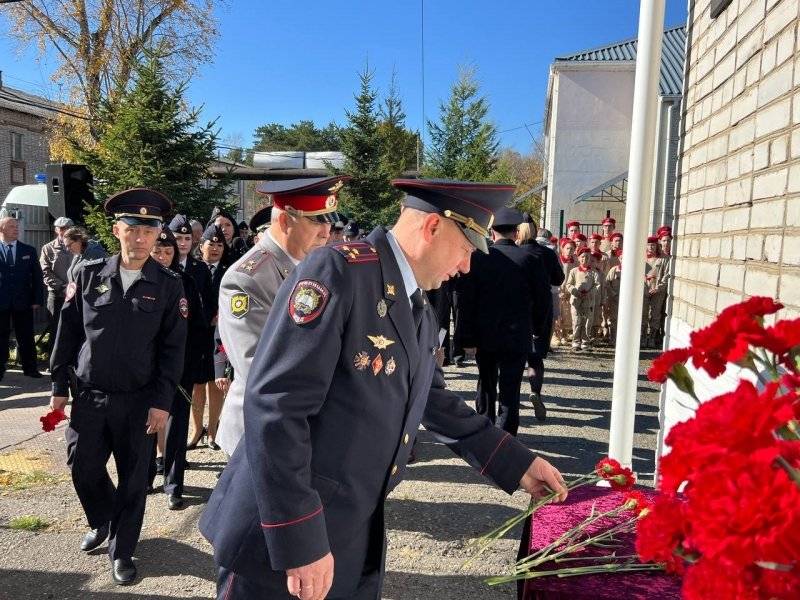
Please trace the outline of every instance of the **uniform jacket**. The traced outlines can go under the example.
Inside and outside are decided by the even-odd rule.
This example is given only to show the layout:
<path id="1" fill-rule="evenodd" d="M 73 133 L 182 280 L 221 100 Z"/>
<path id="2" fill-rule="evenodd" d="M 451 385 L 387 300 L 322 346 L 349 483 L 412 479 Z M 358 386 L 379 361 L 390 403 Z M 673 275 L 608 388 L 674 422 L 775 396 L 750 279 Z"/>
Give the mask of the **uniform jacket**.
<path id="1" fill-rule="evenodd" d="M 444 389 L 444 377 L 435 364 L 438 323 L 434 312 L 427 303 L 417 333 L 402 277 L 383 228 L 374 230 L 365 241 L 328 246 L 315 250 L 296 268 L 278 292 L 251 365 L 244 400 L 245 433 L 226 467 L 201 519 L 200 530 L 213 545 L 216 563 L 286 594 L 284 570 L 310 563 L 332 551 L 336 563 L 331 597 L 352 594 L 368 564 L 382 569 L 383 535 L 383 500 L 401 481 L 420 422 L 463 458 L 511 494 L 535 456 L 515 439 L 475 413 L 457 395 Z"/>
<path id="2" fill-rule="evenodd" d="M 665 294 L 667 290 L 669 271 L 669 258 L 661 256 L 651 257 L 646 259 L 645 272 L 645 285 L 646 291 L 656 290 L 656 295 Z"/>
<path id="3" fill-rule="evenodd" d="M 202 261 L 195 258 L 189 253 L 184 270 L 184 272 L 192 277 L 196 288 L 202 302 L 204 318 L 207 326 L 209 326 L 214 315 L 211 311 L 216 309 L 217 301 L 212 288 L 211 275 L 208 266 Z"/>
<path id="4" fill-rule="evenodd" d="M 67 283 L 75 281 L 78 272 L 84 262 L 101 258 L 106 258 L 108 254 L 103 246 L 99 243 L 90 239 L 86 248 L 82 254 L 73 256 L 72 261 L 67 271 Z"/>
<path id="5" fill-rule="evenodd" d="M 180 382 L 187 394 L 191 395 L 196 372 L 201 368 L 202 355 L 206 329 L 206 322 L 201 297 L 195 285 L 194 278 L 178 266 L 180 276 L 188 306 L 187 328 L 183 368 Z M 183 394 L 178 394 L 175 398 L 182 398 Z"/>
<path id="6" fill-rule="evenodd" d="M 29 309 L 34 305 L 44 305 L 44 286 L 42 273 L 35 250 L 32 246 L 16 241 L 14 266 L 7 264 L 4 249 L 0 243 L 0 310 L 22 310 Z"/>
<path id="7" fill-rule="evenodd" d="M 180 276 L 149 258 L 143 265 L 140 279 L 134 282 L 124 295 L 119 274 L 119 254 L 108 258 L 84 262 L 73 283 L 68 286 L 51 360 L 54 396 L 66 396 L 68 389 L 68 367 L 77 365 L 76 373 L 81 384 L 109 393 L 142 391 L 142 397 L 153 407 L 169 411 L 184 364 L 184 350 L 189 306 L 185 298 Z"/>
<path id="8" fill-rule="evenodd" d="M 49 291 L 59 297 L 64 297 L 66 286 L 68 282 L 68 271 L 73 259 L 73 255 L 66 247 L 60 239 L 55 239 L 41 247 L 40 264 L 42 270 L 44 281 Z"/>
<path id="9" fill-rule="evenodd" d="M 610 268 L 606 277 L 606 291 L 609 304 L 616 306 L 619 300 L 619 296 L 621 280 L 621 265 L 617 259 L 618 263 Z"/>
<path id="10" fill-rule="evenodd" d="M 290 258 L 266 233 L 259 242 L 227 270 L 221 281 L 219 297 L 218 330 L 227 358 L 234 370 L 234 376 L 222 410 L 216 441 L 228 454 L 232 454 L 243 432 L 243 406 L 245 386 L 255 350 L 279 288 L 285 279 L 294 270 L 294 264 Z"/>
<path id="11" fill-rule="evenodd" d="M 579 266 L 570 270 L 565 284 L 566 289 L 570 296 L 570 303 L 579 312 L 588 312 L 593 309 L 595 302 L 595 295 L 599 293 L 600 283 L 598 271 L 590 266 L 585 272 Z"/>
<path id="12" fill-rule="evenodd" d="M 463 347 L 475 347 L 485 351 L 502 352 L 531 352 L 533 335 L 549 316 L 552 320 L 552 297 L 550 291 L 549 274 L 541 259 L 525 246 L 518 246 L 511 240 L 499 239 L 489 249 L 489 253 L 473 252 L 470 273 L 464 276 L 463 292 L 459 297 L 462 325 Z"/>

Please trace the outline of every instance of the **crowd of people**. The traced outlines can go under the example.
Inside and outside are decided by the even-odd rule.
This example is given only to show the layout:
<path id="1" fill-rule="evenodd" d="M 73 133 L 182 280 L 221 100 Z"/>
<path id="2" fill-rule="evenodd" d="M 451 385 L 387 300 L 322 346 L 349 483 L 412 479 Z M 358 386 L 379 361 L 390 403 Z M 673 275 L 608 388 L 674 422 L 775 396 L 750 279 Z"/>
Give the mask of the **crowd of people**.
<path id="1" fill-rule="evenodd" d="M 393 185 L 405 193 L 400 218 L 391 229 L 380 227 L 367 235 L 337 212 L 337 195 L 347 176 L 268 182 L 258 189 L 272 201 L 245 223 L 216 208 L 206 224 L 172 212 L 171 202 L 157 191 L 139 188 L 115 194 L 104 203 L 121 250 L 112 256 L 64 216 L 55 221 L 56 238 L 42 248 L 38 262 L 32 248 L 17 241 L 16 220 L 0 218 L 0 347 L 7 350 L 10 324 L 14 325 L 24 374 L 40 377 L 33 354 L 33 307 L 44 304 L 48 308 L 54 409 L 63 409 L 72 397 L 71 419 L 66 433 L 68 462 L 90 530 L 80 545 L 87 552 L 108 541 L 114 581 L 129 585 L 138 577 L 133 558 L 143 519 L 146 496 L 161 473 L 169 510 L 181 510 L 188 451 L 204 443 L 230 457 L 199 526 L 215 547 L 219 597 L 322 597 L 379 598 L 385 557 L 382 500 L 401 480 L 406 465 L 414 460 L 414 441 L 420 423 L 509 494 L 520 486 L 536 497 L 547 487 L 566 495 L 558 470 L 517 441 L 521 381 L 527 372 L 536 419 L 545 420 L 547 411 L 541 398 L 544 363 L 552 342 L 581 350 L 613 340 L 623 240 L 612 218 L 603 222 L 604 235 L 583 235 L 579 222 L 569 222 L 567 236 L 557 241 L 528 215 L 507 207 L 514 189 L 508 186 L 427 180 L 396 180 Z M 649 240 L 645 289 L 646 335 L 651 344 L 661 329 L 671 233 L 666 227 Z M 446 388 L 441 367 L 475 358 L 480 373 L 474 412 Z M 107 473 L 107 461 L 113 454 L 118 471 L 116 486 Z"/>

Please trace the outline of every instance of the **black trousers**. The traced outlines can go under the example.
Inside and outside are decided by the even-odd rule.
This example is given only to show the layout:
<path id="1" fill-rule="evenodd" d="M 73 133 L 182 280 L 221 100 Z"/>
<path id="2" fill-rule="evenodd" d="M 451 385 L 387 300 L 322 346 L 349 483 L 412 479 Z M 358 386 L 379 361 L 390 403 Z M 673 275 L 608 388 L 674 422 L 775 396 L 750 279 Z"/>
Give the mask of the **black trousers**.
<path id="1" fill-rule="evenodd" d="M 95 529 L 105 524 L 110 524 L 109 553 L 111 560 L 132 558 L 142 529 L 145 508 L 148 467 L 152 453 L 152 437 L 145 434 L 148 407 L 140 394 L 109 394 L 103 391 L 82 388 L 73 403 L 70 424 L 66 432 L 68 459 L 74 486 L 91 528 Z M 108 459 L 113 454 L 119 476 L 116 489 L 106 469 Z"/>
<path id="2" fill-rule="evenodd" d="M 48 358 L 51 355 L 60 319 L 60 313 L 66 298 L 57 295 L 52 292 L 48 292 L 47 301 L 47 310 L 49 317 L 48 331 L 50 335 L 47 347 Z"/>
<path id="3" fill-rule="evenodd" d="M 17 360 L 21 365 L 24 373 L 38 370 L 34 342 L 33 317 L 33 308 L 21 309 L 23 310 L 5 309 L 0 309 L 0 374 L 5 372 L 9 356 L 9 343 L 12 324 L 17 342 Z"/>
<path id="4" fill-rule="evenodd" d="M 486 416 L 500 428 L 516 436 L 519 425 L 520 388 L 527 358 L 527 353 L 494 352 L 478 349 L 476 353 L 476 360 L 479 372 L 479 395 L 476 404 L 476 411 Z M 496 412 L 496 404 L 499 400 L 499 412 Z"/>
<path id="5" fill-rule="evenodd" d="M 171 495 L 183 496 L 184 478 L 186 466 L 187 440 L 191 405 L 178 390 L 174 399 L 169 418 L 166 425 L 164 459 L 164 493 Z M 187 390 L 192 390 L 190 385 Z"/>
<path id="6" fill-rule="evenodd" d="M 528 355 L 528 360 L 527 358 L 528 365 L 532 370 L 532 374 L 529 380 L 532 392 L 537 393 L 541 393 L 544 376 L 544 362 L 542 358 L 539 354 L 533 353 Z"/>

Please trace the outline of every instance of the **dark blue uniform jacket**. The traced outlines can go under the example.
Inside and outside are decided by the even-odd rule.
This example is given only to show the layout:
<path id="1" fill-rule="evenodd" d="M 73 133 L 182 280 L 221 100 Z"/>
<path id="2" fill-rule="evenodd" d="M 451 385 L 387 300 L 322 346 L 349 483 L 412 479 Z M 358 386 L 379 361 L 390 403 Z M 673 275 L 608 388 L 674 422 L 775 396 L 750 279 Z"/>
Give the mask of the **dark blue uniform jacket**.
<path id="1" fill-rule="evenodd" d="M 13 267 L 7 264 L 5 259 L 3 246 L 0 242 L 0 310 L 20 310 L 29 309 L 33 305 L 42 305 L 44 301 L 44 286 L 42 273 L 37 254 L 33 247 L 17 240 L 15 261 Z"/>
<path id="2" fill-rule="evenodd" d="M 211 497 L 199 527 L 214 546 L 216 564 L 285 591 L 285 575 L 276 572 L 310 563 L 333 551 L 335 572 L 331 597 L 352 594 L 368 564 L 382 569 L 384 499 L 401 481 L 420 421 L 460 456 L 511 494 L 535 456 L 527 448 L 468 407 L 457 395 L 444 389 L 444 377 L 435 364 L 438 324 L 435 313 L 427 304 L 418 336 L 398 265 L 382 229 L 375 229 L 365 242 L 316 249 L 297 267 L 278 292 L 250 369 L 244 404 L 245 433 Z M 292 318 L 298 290 L 316 289 L 320 303 L 308 302 L 311 315 L 322 304 L 322 314 L 300 325 Z"/>

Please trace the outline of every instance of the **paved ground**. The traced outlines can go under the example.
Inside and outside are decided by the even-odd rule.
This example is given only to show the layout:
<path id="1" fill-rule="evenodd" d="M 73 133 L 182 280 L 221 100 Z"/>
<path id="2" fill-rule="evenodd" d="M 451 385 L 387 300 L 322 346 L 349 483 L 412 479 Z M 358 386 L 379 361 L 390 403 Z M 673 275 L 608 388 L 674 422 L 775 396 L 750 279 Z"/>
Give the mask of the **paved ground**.
<path id="1" fill-rule="evenodd" d="M 182 598 L 210 599 L 214 592 L 214 574 L 209 547 L 196 530 L 197 519 L 223 465 L 223 455 L 204 447 L 189 453 L 195 468 L 187 474 L 187 508 L 178 512 L 166 511 L 164 495 L 154 495 L 149 498 L 142 539 L 136 557 L 142 578 L 135 587 L 119 588 L 111 583 L 106 555 L 100 549 L 88 555 L 76 550 L 86 526 L 64 465 L 63 425 L 53 433 L 42 433 L 38 419 L 46 410 L 48 380 L 27 380 L 17 372 L 9 372 L 0 384 L 0 478 L 13 472 L 46 472 L 45 482 L 22 490 L 11 489 L 6 480 L 0 479 L 0 544 L 0 599 L 28 600 L 39 599 L 75 600 L 88 598 L 114 600 Z M 511 497 L 494 488 L 423 431 L 418 452 L 419 461 L 410 467 L 407 478 L 388 499 L 386 514 L 389 537 L 389 554 L 384 598 L 389 599 L 433 599 L 446 600 L 514 598 L 514 587 L 489 588 L 480 580 L 486 575 L 499 573 L 515 557 L 519 532 L 513 532 L 487 557 L 463 572 L 459 568 L 468 555 L 464 543 L 488 530 L 526 505 L 526 496 L 520 492 Z M 520 439 L 552 460 L 567 475 L 587 472 L 607 450 L 613 358 L 609 350 L 600 350 L 587 357 L 558 352 L 547 361 L 548 375 L 545 381 L 545 398 L 550 410 L 546 424 L 536 424 L 529 405 L 524 406 Z M 633 466 L 643 480 L 652 479 L 658 418 L 656 388 L 641 378 Z M 478 376 L 474 366 L 462 369 L 447 368 L 448 386 L 471 400 Z M 11 530 L 6 523 L 21 515 L 37 515 L 51 524 L 39 533 Z"/>

